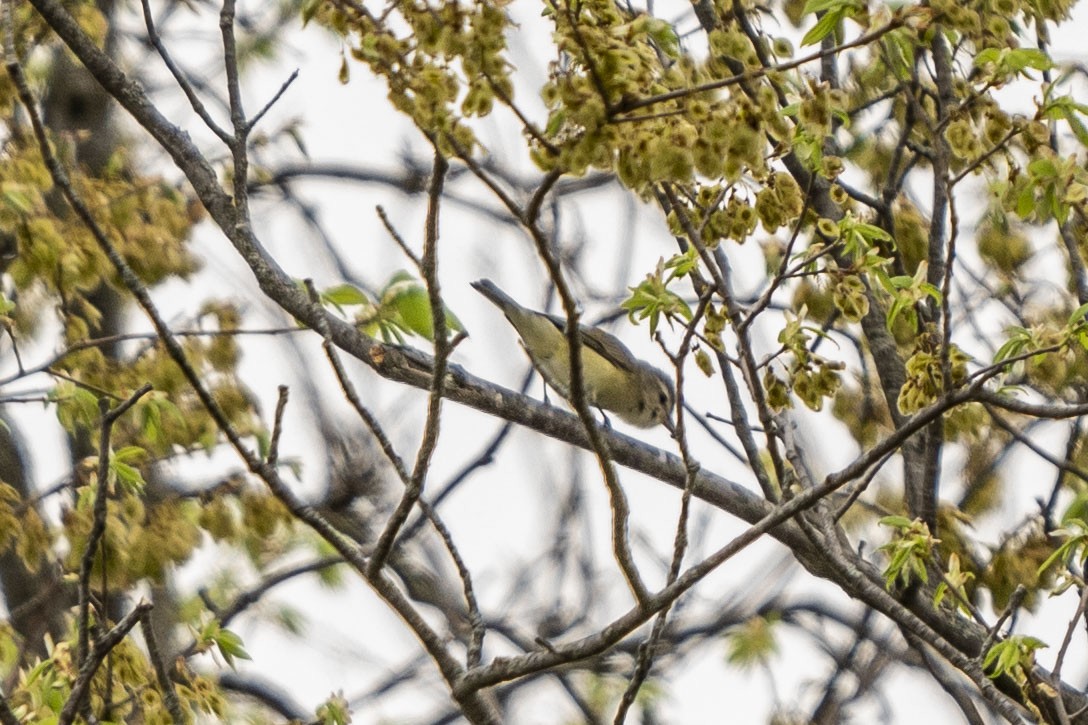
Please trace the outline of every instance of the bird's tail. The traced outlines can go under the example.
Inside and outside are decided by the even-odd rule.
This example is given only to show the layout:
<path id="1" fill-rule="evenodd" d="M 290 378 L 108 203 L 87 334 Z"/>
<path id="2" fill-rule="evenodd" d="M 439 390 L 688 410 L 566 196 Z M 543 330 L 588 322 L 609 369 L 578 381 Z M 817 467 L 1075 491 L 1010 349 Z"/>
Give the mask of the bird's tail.
<path id="1" fill-rule="evenodd" d="M 505 313 L 511 310 L 517 310 L 521 308 L 519 304 L 503 291 L 489 279 L 484 278 L 471 283 L 471 286 L 487 298 Z"/>

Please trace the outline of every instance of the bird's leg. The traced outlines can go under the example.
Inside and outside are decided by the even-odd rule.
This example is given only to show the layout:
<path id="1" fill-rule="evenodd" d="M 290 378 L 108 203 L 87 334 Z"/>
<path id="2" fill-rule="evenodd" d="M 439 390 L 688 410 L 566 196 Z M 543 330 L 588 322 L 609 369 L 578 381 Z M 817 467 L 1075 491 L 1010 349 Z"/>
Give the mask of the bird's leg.
<path id="1" fill-rule="evenodd" d="M 612 426 L 609 418 L 602 408 L 598 407 L 597 409 L 600 413 L 602 415 L 604 427 L 608 430 L 612 430 Z"/>

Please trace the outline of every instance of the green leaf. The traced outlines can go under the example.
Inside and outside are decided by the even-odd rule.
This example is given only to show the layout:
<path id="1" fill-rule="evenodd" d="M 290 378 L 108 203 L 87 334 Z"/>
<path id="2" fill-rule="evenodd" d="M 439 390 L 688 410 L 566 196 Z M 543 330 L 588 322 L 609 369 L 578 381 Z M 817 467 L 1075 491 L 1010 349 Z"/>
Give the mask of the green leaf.
<path id="1" fill-rule="evenodd" d="M 938 304 L 940 304 L 942 299 L 942 295 L 939 289 L 935 285 L 925 282 L 919 285 L 919 289 L 934 300 Z"/>
<path id="2" fill-rule="evenodd" d="M 164 423 L 164 418 L 174 425 L 179 430 L 184 431 L 188 430 L 188 423 L 178 407 L 169 399 L 164 391 L 153 391 L 142 399 L 138 405 L 139 417 L 141 429 L 150 443 L 161 445 L 170 445 L 166 440 L 166 429 Z"/>
<path id="3" fill-rule="evenodd" d="M 270 432 L 266 430 L 261 430 L 257 432 L 256 436 L 258 447 L 258 454 L 260 458 L 267 459 L 270 450 L 271 438 Z"/>
<path id="4" fill-rule="evenodd" d="M 1083 144 L 1088 145 L 1088 129 L 1080 117 L 1088 115 L 1088 105 L 1079 102 L 1067 95 L 1051 98 L 1041 110 L 1041 118 L 1053 120 L 1064 120 L 1070 127 L 1077 139 Z M 1055 88 L 1059 84 L 1053 83 L 1050 88 Z"/>
<path id="5" fill-rule="evenodd" d="M 224 659 L 231 668 L 234 669 L 234 659 L 236 658 L 248 660 L 252 659 L 244 648 L 242 639 L 235 633 L 227 629 L 220 628 L 212 638 Z"/>
<path id="6" fill-rule="evenodd" d="M 1044 642 L 1036 638 L 1024 635 L 1013 635 L 1002 641 L 995 643 L 986 654 L 983 660 L 983 668 L 991 679 L 995 679 L 1004 675 L 1009 675 L 1019 682 L 1023 680 L 1023 671 L 1029 669 L 1034 661 L 1034 653 L 1037 649 L 1048 647 Z"/>
<path id="7" fill-rule="evenodd" d="M 831 10 L 842 9 L 843 5 L 851 4 L 849 0 L 807 0 L 802 12 L 802 16 Z"/>
<path id="8" fill-rule="evenodd" d="M 1068 115 L 1065 119 L 1079 142 L 1083 145 L 1088 146 L 1088 128 L 1081 119 L 1072 115 Z"/>
<path id="9" fill-rule="evenodd" d="M 341 691 L 331 696 L 327 701 L 317 708 L 316 713 L 320 725 L 347 725 L 352 721 L 350 708 L 348 703 Z"/>
<path id="10" fill-rule="evenodd" d="M 29 187 L 27 185 L 15 182 L 4 182 L 0 187 L 0 193 L 6 205 L 14 211 L 22 215 L 30 214 L 35 210 L 35 205 L 29 193 Z"/>
<path id="11" fill-rule="evenodd" d="M 966 584 L 975 578 L 971 571 L 962 571 L 959 556 L 955 553 L 950 553 L 948 561 L 948 568 L 934 595 L 934 606 L 939 607 L 946 594 L 950 591 L 954 591 L 956 595 L 954 607 L 969 615 L 966 602 L 971 601 L 966 589 Z"/>
<path id="12" fill-rule="evenodd" d="M 560 109 L 550 114 L 545 131 L 546 135 L 550 137 L 555 136 L 563 125 L 567 115 L 566 109 Z"/>
<path id="13" fill-rule="evenodd" d="M 1023 352 L 1026 345 L 1026 341 L 1014 338 L 1005 342 L 996 353 L 994 359 L 995 363 L 1001 362 L 1007 359 L 1018 356 Z"/>
<path id="14" fill-rule="evenodd" d="M 139 415 L 141 422 L 141 430 L 148 440 L 154 443 L 161 443 L 164 439 L 164 431 L 162 425 L 162 417 L 160 407 L 151 402 L 140 407 L 139 411 Z"/>
<path id="15" fill-rule="evenodd" d="M 1014 72 L 1019 72 L 1029 68 L 1036 70 L 1043 71 L 1053 68 L 1053 63 L 1049 56 L 1041 50 L 1034 48 L 1016 48 L 1007 51 L 1007 67 Z"/>
<path id="16" fill-rule="evenodd" d="M 648 319 L 651 337 L 656 334 L 657 328 L 662 318 L 670 321 L 677 318 L 690 322 L 693 317 L 693 313 L 687 303 L 678 295 L 667 288 L 667 282 L 662 278 L 666 264 L 659 259 L 657 269 L 636 286 L 628 288 L 632 294 L 628 299 L 621 303 L 621 307 L 628 312 L 628 318 L 635 323 Z M 674 279 L 675 274 L 668 279 Z"/>
<path id="17" fill-rule="evenodd" d="M 141 447 L 133 445 L 124 447 L 112 453 L 112 460 L 117 461 L 125 462 L 147 457 L 147 451 Z"/>
<path id="18" fill-rule="evenodd" d="M 1071 327 L 1080 323 L 1084 322 L 1084 317 L 1087 312 L 1088 314 L 1088 303 L 1086 303 L 1081 305 L 1069 316 L 1067 324 Z"/>
<path id="19" fill-rule="evenodd" d="M 1020 218 L 1025 219 L 1029 218 L 1035 207 L 1034 186 L 1028 184 L 1020 193 L 1016 201 L 1016 213 Z"/>
<path id="20" fill-rule="evenodd" d="M 1053 161 L 1047 158 L 1036 158 L 1028 164 L 1028 170 L 1031 176 L 1040 179 L 1045 178 L 1049 179 L 1057 176 L 1058 170 Z"/>
<path id="21" fill-rule="evenodd" d="M 61 425 L 68 431 L 73 433 L 94 428 L 97 423 L 99 415 L 98 400 L 93 393 L 68 381 L 61 381 L 48 395 L 49 400 L 56 402 L 57 406 L 56 414 Z"/>
<path id="22" fill-rule="evenodd" d="M 1082 528 L 1088 528 L 1088 491 L 1079 491 L 1075 496 L 1063 513 L 1061 521 L 1063 526 L 1073 523 Z"/>
<path id="23" fill-rule="evenodd" d="M 139 470 L 123 462 L 111 459 L 109 466 L 109 470 L 116 478 L 119 483 L 129 490 L 138 493 L 142 492 L 146 486 L 146 484 Z"/>
<path id="24" fill-rule="evenodd" d="M 909 77 L 914 66 L 915 50 L 914 41 L 904 33 L 903 28 L 887 34 L 882 43 L 889 68 L 893 71 L 896 79 L 902 80 Z"/>
<path id="25" fill-rule="evenodd" d="M 1083 534 L 1075 535 L 1068 529 L 1061 529 L 1053 533 L 1060 536 L 1063 535 L 1069 536 L 1037 569 L 1038 575 L 1043 573 L 1059 562 L 1066 564 L 1070 562 L 1079 551 L 1083 551 L 1085 543 L 1088 538 Z"/>
<path id="26" fill-rule="evenodd" d="M 833 32 L 843 18 L 845 14 L 841 11 L 828 12 L 820 18 L 814 26 L 803 37 L 801 43 L 802 47 L 818 43 Z"/>
<path id="27" fill-rule="evenodd" d="M 913 521 L 905 516 L 897 515 L 884 516 L 879 521 L 880 525 L 886 526 L 898 529 L 907 529 L 912 525 Z"/>
<path id="28" fill-rule="evenodd" d="M 698 250 L 692 245 L 682 254 L 675 255 L 664 263 L 664 269 L 670 270 L 670 274 L 665 281 L 666 285 L 674 279 L 684 277 L 699 266 L 699 257 Z"/>
<path id="29" fill-rule="evenodd" d="M 368 304 L 370 301 L 366 294 L 353 285 L 345 283 L 325 289 L 321 292 L 320 296 L 323 303 L 336 306 L 338 309 L 345 306 Z"/>
<path id="30" fill-rule="evenodd" d="M 905 289 L 910 287 L 914 280 L 913 277 L 906 275 L 899 275 L 892 277 L 888 277 L 888 281 L 894 289 L 899 290 Z"/>
<path id="31" fill-rule="evenodd" d="M 893 330 L 895 322 L 899 315 L 905 311 L 910 309 L 910 303 L 905 297 L 897 297 L 889 309 L 886 319 L 886 329 L 890 332 Z M 908 315 L 908 321 L 911 319 Z"/>
<path id="32" fill-rule="evenodd" d="M 767 616 L 757 615 L 738 625 L 731 627 L 726 633 L 728 644 L 727 660 L 730 664 L 745 668 L 763 664 L 778 651 L 775 626 L 780 619 L 774 612 Z"/>
<path id="33" fill-rule="evenodd" d="M 381 295 L 382 318 L 399 329 L 433 341 L 434 333 L 430 297 L 426 287 L 418 280 L 406 272 L 400 271 L 392 276 Z M 460 332 L 464 330 L 463 325 L 453 312 L 446 308 L 445 313 L 445 322 L 448 330 L 452 332 Z M 383 335 L 396 331 L 383 329 Z"/>
<path id="34" fill-rule="evenodd" d="M 875 225 L 861 222 L 854 224 L 854 229 L 864 237 L 867 241 L 892 241 L 892 236 L 885 230 Z"/>
<path id="35" fill-rule="evenodd" d="M 382 303 L 397 315 L 403 328 L 416 334 L 428 340 L 434 340 L 434 334 L 430 300 L 427 291 L 420 285 L 400 285 L 392 295 L 383 296 Z"/>
<path id="36" fill-rule="evenodd" d="M 304 0 L 301 9 L 301 15 L 304 27 L 310 22 L 323 4 L 323 0 Z"/>
<path id="37" fill-rule="evenodd" d="M 1000 59 L 1000 51 L 996 48 L 986 48 L 976 53 L 973 63 L 974 67 L 981 67 L 988 64 L 997 64 Z"/>
<path id="38" fill-rule="evenodd" d="M 675 59 L 679 58 L 680 54 L 680 46 L 679 39 L 671 23 L 658 18 L 651 18 L 647 24 L 647 32 L 664 54 L 670 58 Z"/>
<path id="39" fill-rule="evenodd" d="M 925 565 L 938 541 L 930 533 L 927 525 L 919 520 L 910 520 L 901 516 L 889 516 L 880 520 L 880 524 L 895 527 L 896 533 L 890 541 L 878 549 L 888 555 L 889 562 L 883 573 L 886 585 L 890 590 L 897 582 L 905 586 L 916 579 L 927 583 L 929 574 Z"/>

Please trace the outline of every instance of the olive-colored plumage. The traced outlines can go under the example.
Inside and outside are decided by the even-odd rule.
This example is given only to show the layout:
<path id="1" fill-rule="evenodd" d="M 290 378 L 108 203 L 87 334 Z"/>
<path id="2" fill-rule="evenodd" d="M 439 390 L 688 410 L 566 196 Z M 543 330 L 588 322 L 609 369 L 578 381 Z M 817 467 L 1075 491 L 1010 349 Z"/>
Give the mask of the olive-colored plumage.
<path id="1" fill-rule="evenodd" d="M 614 336 L 602 330 L 580 325 L 581 355 L 584 388 L 588 404 L 614 413 L 627 422 L 638 427 L 650 427 L 661 424 L 669 426 L 675 395 L 671 381 L 664 372 L 636 358 L 627 347 Z M 570 350 L 566 332 L 566 320 L 561 317 L 528 309 L 520 305 L 488 279 L 472 282 L 473 287 L 498 307 L 516 330 L 534 366 L 548 385 L 570 400 Z"/>

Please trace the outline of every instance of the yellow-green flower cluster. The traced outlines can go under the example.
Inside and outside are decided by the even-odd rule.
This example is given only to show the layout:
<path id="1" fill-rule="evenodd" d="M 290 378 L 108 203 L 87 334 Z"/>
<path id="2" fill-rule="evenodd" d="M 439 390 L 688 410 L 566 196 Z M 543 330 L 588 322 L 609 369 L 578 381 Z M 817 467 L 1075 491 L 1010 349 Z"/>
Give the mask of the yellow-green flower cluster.
<path id="1" fill-rule="evenodd" d="M 402 0 L 393 4 L 388 12 L 377 18 L 357 5 L 332 1 L 326 6 L 306 5 L 303 17 L 325 23 L 346 37 L 354 37 L 350 54 L 386 80 L 390 102 L 447 152 L 468 152 L 476 142 L 474 134 L 463 122 L 464 117 L 488 115 L 496 101 L 512 100 L 513 86 L 509 78 L 510 64 L 505 60 L 506 43 L 505 34 L 510 22 L 505 11 L 507 0 L 479 0 L 469 3 Z M 402 34 L 393 29 L 403 24 L 408 29 Z"/>
<path id="2" fill-rule="evenodd" d="M 36 148 L 9 144 L 0 158 L 0 228 L 11 231 L 19 253 L 9 270 L 14 286 L 28 299 L 26 292 L 38 288 L 68 301 L 63 313 L 76 313 L 67 317 L 69 338 L 86 339 L 88 322 L 94 323 L 98 314 L 80 294 L 106 284 L 116 284 L 116 272 L 85 225 L 75 217 L 59 217 L 51 207 L 52 181 Z M 186 247 L 192 222 L 186 197 L 159 179 L 133 176 L 121 150 L 111 165 L 116 171 L 96 180 L 75 173 L 72 183 L 109 239 L 144 282 L 153 284 L 169 276 L 187 276 L 199 266 Z M 19 310 L 20 319 L 27 324 L 41 312 L 31 308 Z"/>
<path id="3" fill-rule="evenodd" d="M 768 233 L 772 233 L 781 227 L 792 224 L 798 220 L 804 207 L 803 193 L 792 175 L 779 171 L 771 174 L 756 196 L 755 210 L 763 227 Z"/>
<path id="4" fill-rule="evenodd" d="M 906 363 L 906 371 L 907 379 L 900 391 L 897 402 L 900 412 L 907 415 L 915 413 L 935 401 L 944 388 L 941 355 L 930 335 L 919 335 L 915 350 Z M 952 384 L 959 384 L 966 379 L 968 357 L 958 346 L 952 345 L 949 354 L 950 375 Z"/>
<path id="5" fill-rule="evenodd" d="M 535 139 L 532 156 L 539 167 L 579 175 L 592 168 L 615 172 L 623 184 L 645 195 L 653 185 L 663 182 L 686 184 L 699 180 L 737 182 L 745 173 L 761 180 L 767 176 L 767 132 L 786 137 L 789 127 L 779 112 L 775 95 L 767 86 L 753 83 L 753 95 L 689 90 L 732 75 L 757 60 L 749 40 L 735 28 L 716 30 L 710 34 L 711 56 L 701 64 L 681 52 L 673 29 L 662 21 L 645 15 L 628 16 L 609 0 L 595 0 L 580 5 L 576 10 L 558 9 L 552 12 L 560 58 L 551 65 L 551 76 L 541 95 L 550 112 L 544 139 Z M 736 227 L 721 236 L 744 236 Z"/>
<path id="6" fill-rule="evenodd" d="M 106 554 L 112 586 L 125 588 L 146 577 L 159 581 L 169 566 L 186 562 L 200 542 L 200 533 L 193 520 L 198 507 L 195 501 L 160 502 L 149 508 L 139 493 L 118 490 L 111 504 L 101 545 Z M 96 486 L 87 486 L 81 489 L 76 506 L 63 514 L 63 523 L 69 550 L 66 566 L 76 571 L 93 523 L 93 504 Z M 95 567 L 101 566 L 102 557 L 98 557 Z"/>
<path id="7" fill-rule="evenodd" d="M 850 322 L 858 322 L 869 312 L 869 304 L 868 293 L 865 283 L 858 275 L 848 274 L 840 277 L 833 286 L 832 293 L 833 301 L 836 307 L 841 313 L 844 319 Z"/>
<path id="8" fill-rule="evenodd" d="M 768 403 L 777 411 L 791 405 L 791 400 L 786 393 L 789 389 L 811 410 L 818 411 L 822 409 L 824 399 L 835 395 L 841 385 L 841 371 L 845 368 L 841 362 L 830 360 L 810 351 L 809 346 L 810 335 L 800 317 L 789 316 L 786 325 L 779 334 L 778 339 L 793 358 L 789 366 L 789 380 L 784 381 L 768 369 L 764 379 L 764 387 L 768 395 Z"/>
<path id="9" fill-rule="evenodd" d="M 1019 29 L 1029 23 L 1038 23 L 1044 20 L 1059 21 L 1066 20 L 1073 4 L 1071 0 L 970 0 L 966 3 L 955 0 L 935 0 L 928 5 L 944 26 L 952 28 L 974 43 L 977 50 L 986 47 L 999 48 L 1018 47 L 1017 34 L 1023 31 Z"/>

